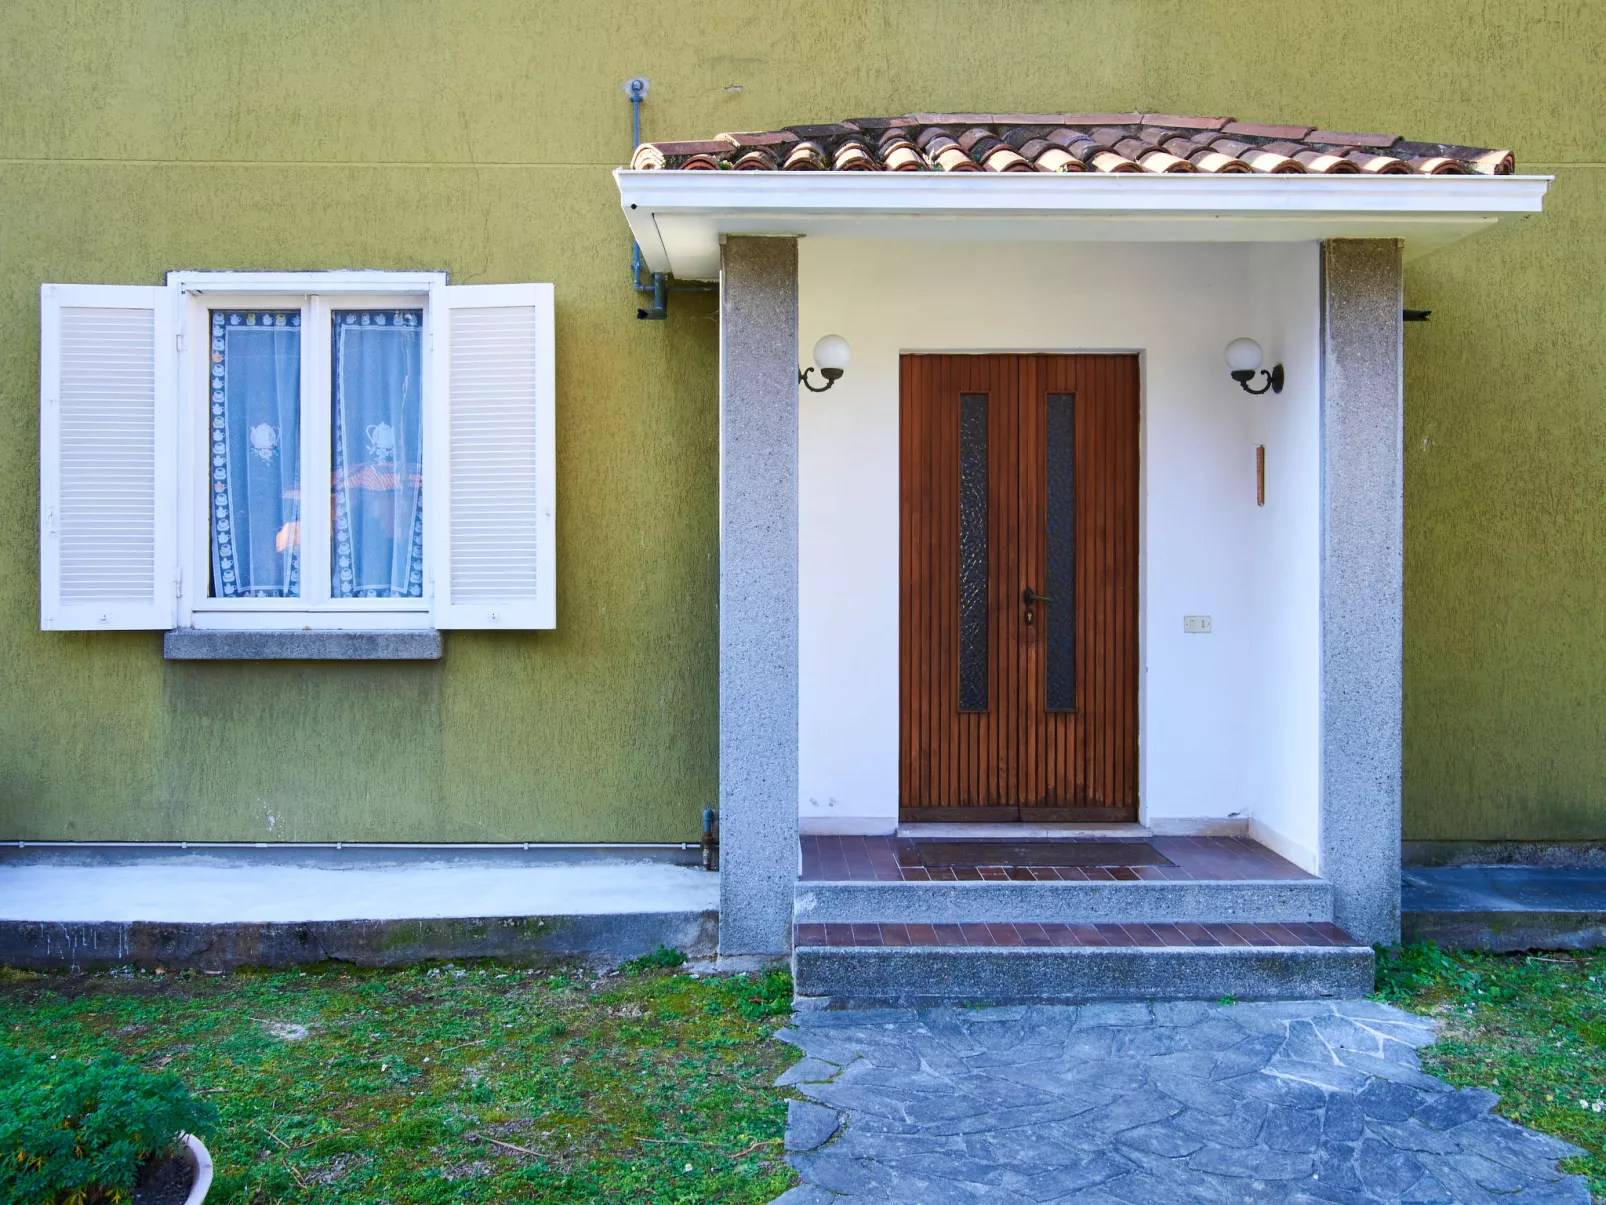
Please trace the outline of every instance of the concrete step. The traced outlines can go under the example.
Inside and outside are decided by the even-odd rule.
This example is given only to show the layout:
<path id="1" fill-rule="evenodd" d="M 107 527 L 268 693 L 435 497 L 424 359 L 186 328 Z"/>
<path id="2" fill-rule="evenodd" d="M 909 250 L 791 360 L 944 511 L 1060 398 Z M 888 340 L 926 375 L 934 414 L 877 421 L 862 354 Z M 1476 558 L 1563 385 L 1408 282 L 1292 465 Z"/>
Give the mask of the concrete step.
<path id="1" fill-rule="evenodd" d="M 1331 884 L 1319 878 L 1294 879 L 1076 882 L 995 880 L 951 882 L 849 881 L 798 881 L 794 895 L 794 917 L 797 924 L 889 922 L 914 923 L 1036 922 L 1077 923 L 1125 922 L 1218 924 L 1259 920 L 1308 923 L 1329 921 L 1333 918 Z"/>
<path id="2" fill-rule="evenodd" d="M 1073 1003 L 1149 999 L 1261 1000 L 1364 996 L 1373 988 L 1374 952 L 1331 924 L 1263 923 L 1157 925 L 1131 924 L 798 925 L 794 935 L 793 972 L 799 1007 L 849 1008 L 933 1006 L 943 1004 Z"/>
<path id="3" fill-rule="evenodd" d="M 1402 870 L 1402 941 L 1431 942 L 1445 948 L 1510 952 L 1534 949 L 1596 949 L 1606 944 L 1606 867 L 1464 865 L 1427 867 L 1409 866 Z"/>

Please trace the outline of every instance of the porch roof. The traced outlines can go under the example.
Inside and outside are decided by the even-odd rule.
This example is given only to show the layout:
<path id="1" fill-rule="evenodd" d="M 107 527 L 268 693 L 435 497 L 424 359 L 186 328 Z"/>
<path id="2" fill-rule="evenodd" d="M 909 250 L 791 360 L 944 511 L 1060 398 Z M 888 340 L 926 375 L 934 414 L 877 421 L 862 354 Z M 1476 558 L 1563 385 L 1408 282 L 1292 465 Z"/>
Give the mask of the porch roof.
<path id="1" fill-rule="evenodd" d="M 1540 212 L 1549 177 L 1515 175 L 1512 152 L 1374 135 L 1236 122 L 1229 118 L 1133 114 L 923 114 L 794 127 L 765 133 L 723 134 L 709 141 L 644 143 L 616 176 L 626 217 L 650 269 L 686 279 L 716 279 L 723 235 L 806 235 L 975 241 L 1051 241 L 1287 242 L 1342 238 L 1399 238 L 1410 259 L 1493 225 Z"/>
<path id="2" fill-rule="evenodd" d="M 1208 174 L 1513 174 L 1515 161 L 1510 150 L 1405 140 L 1399 135 L 1328 131 L 1305 125 L 1238 122 L 1234 118 L 1133 113 L 1027 114 L 928 113 L 793 126 L 769 132 L 723 133 L 707 141 L 642 143 L 629 164 L 634 169 L 773 171 L 1006 172 Z"/>

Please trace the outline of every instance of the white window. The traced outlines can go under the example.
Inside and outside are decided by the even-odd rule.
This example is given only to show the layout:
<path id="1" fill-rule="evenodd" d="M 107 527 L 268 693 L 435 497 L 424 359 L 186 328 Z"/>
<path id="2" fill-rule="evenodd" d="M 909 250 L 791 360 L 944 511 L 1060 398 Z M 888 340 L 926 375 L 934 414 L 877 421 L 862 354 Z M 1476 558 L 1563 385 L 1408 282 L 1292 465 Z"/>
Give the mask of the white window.
<path id="1" fill-rule="evenodd" d="M 555 626 L 552 287 L 547 285 L 448 286 L 440 274 L 353 272 L 320 274 L 172 273 L 165 287 L 45 285 L 42 291 L 41 435 L 42 626 L 47 629 L 375 630 L 417 628 L 549 628 Z"/>

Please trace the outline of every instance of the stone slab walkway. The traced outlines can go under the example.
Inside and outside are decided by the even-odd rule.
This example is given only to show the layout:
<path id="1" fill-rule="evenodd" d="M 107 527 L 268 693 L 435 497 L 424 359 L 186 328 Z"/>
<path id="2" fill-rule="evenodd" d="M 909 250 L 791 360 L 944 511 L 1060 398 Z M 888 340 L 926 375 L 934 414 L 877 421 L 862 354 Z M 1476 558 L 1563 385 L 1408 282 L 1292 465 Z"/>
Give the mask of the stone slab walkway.
<path id="1" fill-rule="evenodd" d="M 1460 1203 L 1464 1205 L 1590 1205 L 1586 1181 L 1556 1171 L 1556 1160 L 1583 1152 L 1490 1114 L 1498 1096 L 1478 1089 L 1456 1090 L 1420 1071 L 1416 1049 L 1435 1040 L 1430 1021 L 1371 1001 L 1224 1005 L 1192 1003 L 801 1013 L 778 1036 L 806 1056 L 778 1080 L 809 1099 L 791 1103 L 786 1146 L 804 1184 L 779 1198 L 776 1205 L 844 1205 L 850 1202 L 903 1202 L 920 1205 L 1062 1202 L 1080 1205 L 1181 1205 L 1185 1203 Z"/>

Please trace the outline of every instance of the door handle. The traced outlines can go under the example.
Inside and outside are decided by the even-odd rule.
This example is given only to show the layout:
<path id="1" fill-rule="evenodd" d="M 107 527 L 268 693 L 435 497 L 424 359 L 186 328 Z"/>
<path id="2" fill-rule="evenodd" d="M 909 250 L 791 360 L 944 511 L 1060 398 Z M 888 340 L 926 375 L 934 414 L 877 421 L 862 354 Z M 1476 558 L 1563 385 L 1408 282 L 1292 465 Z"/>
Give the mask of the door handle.
<path id="1" fill-rule="evenodd" d="M 1023 604 L 1028 607 L 1041 603 L 1053 603 L 1057 600 L 1051 597 L 1038 594 L 1029 586 L 1023 591 Z"/>

